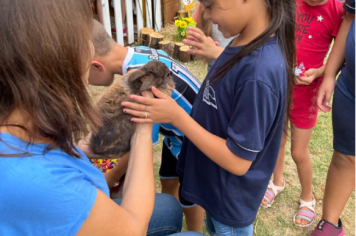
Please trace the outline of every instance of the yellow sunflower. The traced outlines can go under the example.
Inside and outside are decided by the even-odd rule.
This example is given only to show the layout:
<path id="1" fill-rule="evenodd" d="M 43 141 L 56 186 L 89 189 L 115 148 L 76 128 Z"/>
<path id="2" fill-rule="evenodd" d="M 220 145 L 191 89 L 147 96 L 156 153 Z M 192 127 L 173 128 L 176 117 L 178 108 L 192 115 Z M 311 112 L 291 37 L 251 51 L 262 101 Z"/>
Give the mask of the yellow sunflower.
<path id="1" fill-rule="evenodd" d="M 187 27 L 187 23 L 183 21 L 180 22 L 180 27 L 182 28 L 186 28 Z"/>
<path id="2" fill-rule="evenodd" d="M 175 24 L 178 28 L 180 26 L 181 22 L 180 20 L 175 20 Z"/>
<path id="3" fill-rule="evenodd" d="M 193 21 L 195 20 L 191 17 L 187 18 L 184 18 L 185 21 L 189 23 L 195 22 Z"/>

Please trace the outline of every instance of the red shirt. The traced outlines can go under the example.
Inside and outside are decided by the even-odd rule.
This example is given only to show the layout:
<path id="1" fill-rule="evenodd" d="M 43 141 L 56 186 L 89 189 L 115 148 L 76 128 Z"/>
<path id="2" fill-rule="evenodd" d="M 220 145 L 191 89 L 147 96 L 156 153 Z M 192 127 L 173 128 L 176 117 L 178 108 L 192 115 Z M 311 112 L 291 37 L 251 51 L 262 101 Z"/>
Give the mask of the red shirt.
<path id="1" fill-rule="evenodd" d="M 295 34 L 296 38 L 297 56 L 297 61 L 296 76 L 302 76 L 305 71 L 311 68 L 318 68 L 322 66 L 332 40 L 336 36 L 342 21 L 344 11 L 342 5 L 344 4 L 338 0 L 329 0 L 324 4 L 315 6 L 311 6 L 302 0 L 296 0 L 297 5 L 296 24 L 296 30 Z"/>

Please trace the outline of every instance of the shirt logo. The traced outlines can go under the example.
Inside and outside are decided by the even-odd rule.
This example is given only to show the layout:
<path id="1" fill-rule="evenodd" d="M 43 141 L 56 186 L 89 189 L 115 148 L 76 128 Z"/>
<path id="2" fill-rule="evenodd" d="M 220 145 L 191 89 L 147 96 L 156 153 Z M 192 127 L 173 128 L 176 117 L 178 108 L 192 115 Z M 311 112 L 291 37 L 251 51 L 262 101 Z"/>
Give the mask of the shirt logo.
<path id="1" fill-rule="evenodd" d="M 209 85 L 209 81 L 207 81 L 206 86 L 204 90 L 203 101 L 210 106 L 211 106 L 218 110 L 216 98 L 214 89 L 210 86 Z"/>
<path id="2" fill-rule="evenodd" d="M 151 49 L 150 48 L 151 52 L 149 56 L 149 59 L 154 60 L 159 60 L 159 56 L 157 51 L 155 49 Z"/>

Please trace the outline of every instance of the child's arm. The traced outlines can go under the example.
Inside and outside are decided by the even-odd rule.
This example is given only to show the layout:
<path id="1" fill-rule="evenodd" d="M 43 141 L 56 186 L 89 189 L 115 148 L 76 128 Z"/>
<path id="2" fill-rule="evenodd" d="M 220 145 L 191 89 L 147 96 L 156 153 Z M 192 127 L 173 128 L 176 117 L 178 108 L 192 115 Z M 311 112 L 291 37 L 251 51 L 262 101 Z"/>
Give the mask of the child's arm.
<path id="1" fill-rule="evenodd" d="M 129 153 L 128 153 L 119 159 L 116 165 L 113 169 L 106 173 L 104 173 L 109 189 L 111 189 L 115 184 L 117 180 L 118 180 L 126 173 L 128 165 L 129 157 Z"/>
<path id="2" fill-rule="evenodd" d="M 132 121 L 140 123 L 154 122 L 157 123 L 170 123 L 184 133 L 186 137 L 196 145 L 204 154 L 221 167 L 233 174 L 241 176 L 245 174 L 249 169 L 252 163 L 253 162 L 242 158 L 236 155 L 227 147 L 226 140 L 215 135 L 209 132 L 202 127 L 170 97 L 162 93 L 155 88 L 152 88 L 152 92 L 160 99 L 145 99 L 140 96 L 130 95 L 130 99 L 134 100 L 141 104 L 127 102 L 123 102 L 122 105 L 126 107 L 124 111 L 129 114 L 143 118 L 133 118 Z M 144 119 L 145 104 L 147 106 L 148 118 Z"/>
<path id="3" fill-rule="evenodd" d="M 216 60 L 224 50 L 224 48 L 218 46 L 218 43 L 214 41 L 211 37 L 207 37 L 203 32 L 203 31 L 198 28 L 194 27 L 189 27 L 188 38 L 188 39 L 183 40 L 183 43 L 192 47 L 192 49 L 188 50 L 188 53 L 204 57 L 207 59 L 212 60 Z"/>
<path id="4" fill-rule="evenodd" d="M 333 47 L 326 65 L 325 74 L 323 81 L 321 85 L 318 93 L 317 104 L 320 110 L 324 112 L 330 112 L 331 108 L 329 104 L 335 85 L 335 81 L 337 74 L 344 63 L 345 59 L 345 52 L 346 40 L 354 15 L 346 12 L 346 16 L 341 25 Z"/>

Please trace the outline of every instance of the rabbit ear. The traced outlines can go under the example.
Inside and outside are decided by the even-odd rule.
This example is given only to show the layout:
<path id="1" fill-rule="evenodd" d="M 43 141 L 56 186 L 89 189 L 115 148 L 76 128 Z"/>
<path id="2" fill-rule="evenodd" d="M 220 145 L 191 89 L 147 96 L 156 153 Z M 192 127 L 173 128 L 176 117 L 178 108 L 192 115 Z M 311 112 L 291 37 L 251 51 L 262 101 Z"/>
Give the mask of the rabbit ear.
<path id="1" fill-rule="evenodd" d="M 153 75 L 149 75 L 144 77 L 146 78 L 143 80 L 143 83 L 140 89 L 140 92 L 145 91 L 150 91 L 153 85 L 158 86 L 155 84 L 155 80 L 157 83 L 157 77 L 156 79 Z"/>
<path id="2" fill-rule="evenodd" d="M 145 77 L 145 71 L 141 70 L 136 70 L 130 74 L 128 79 L 128 83 L 130 84 L 136 80 L 142 78 L 144 75 Z"/>

